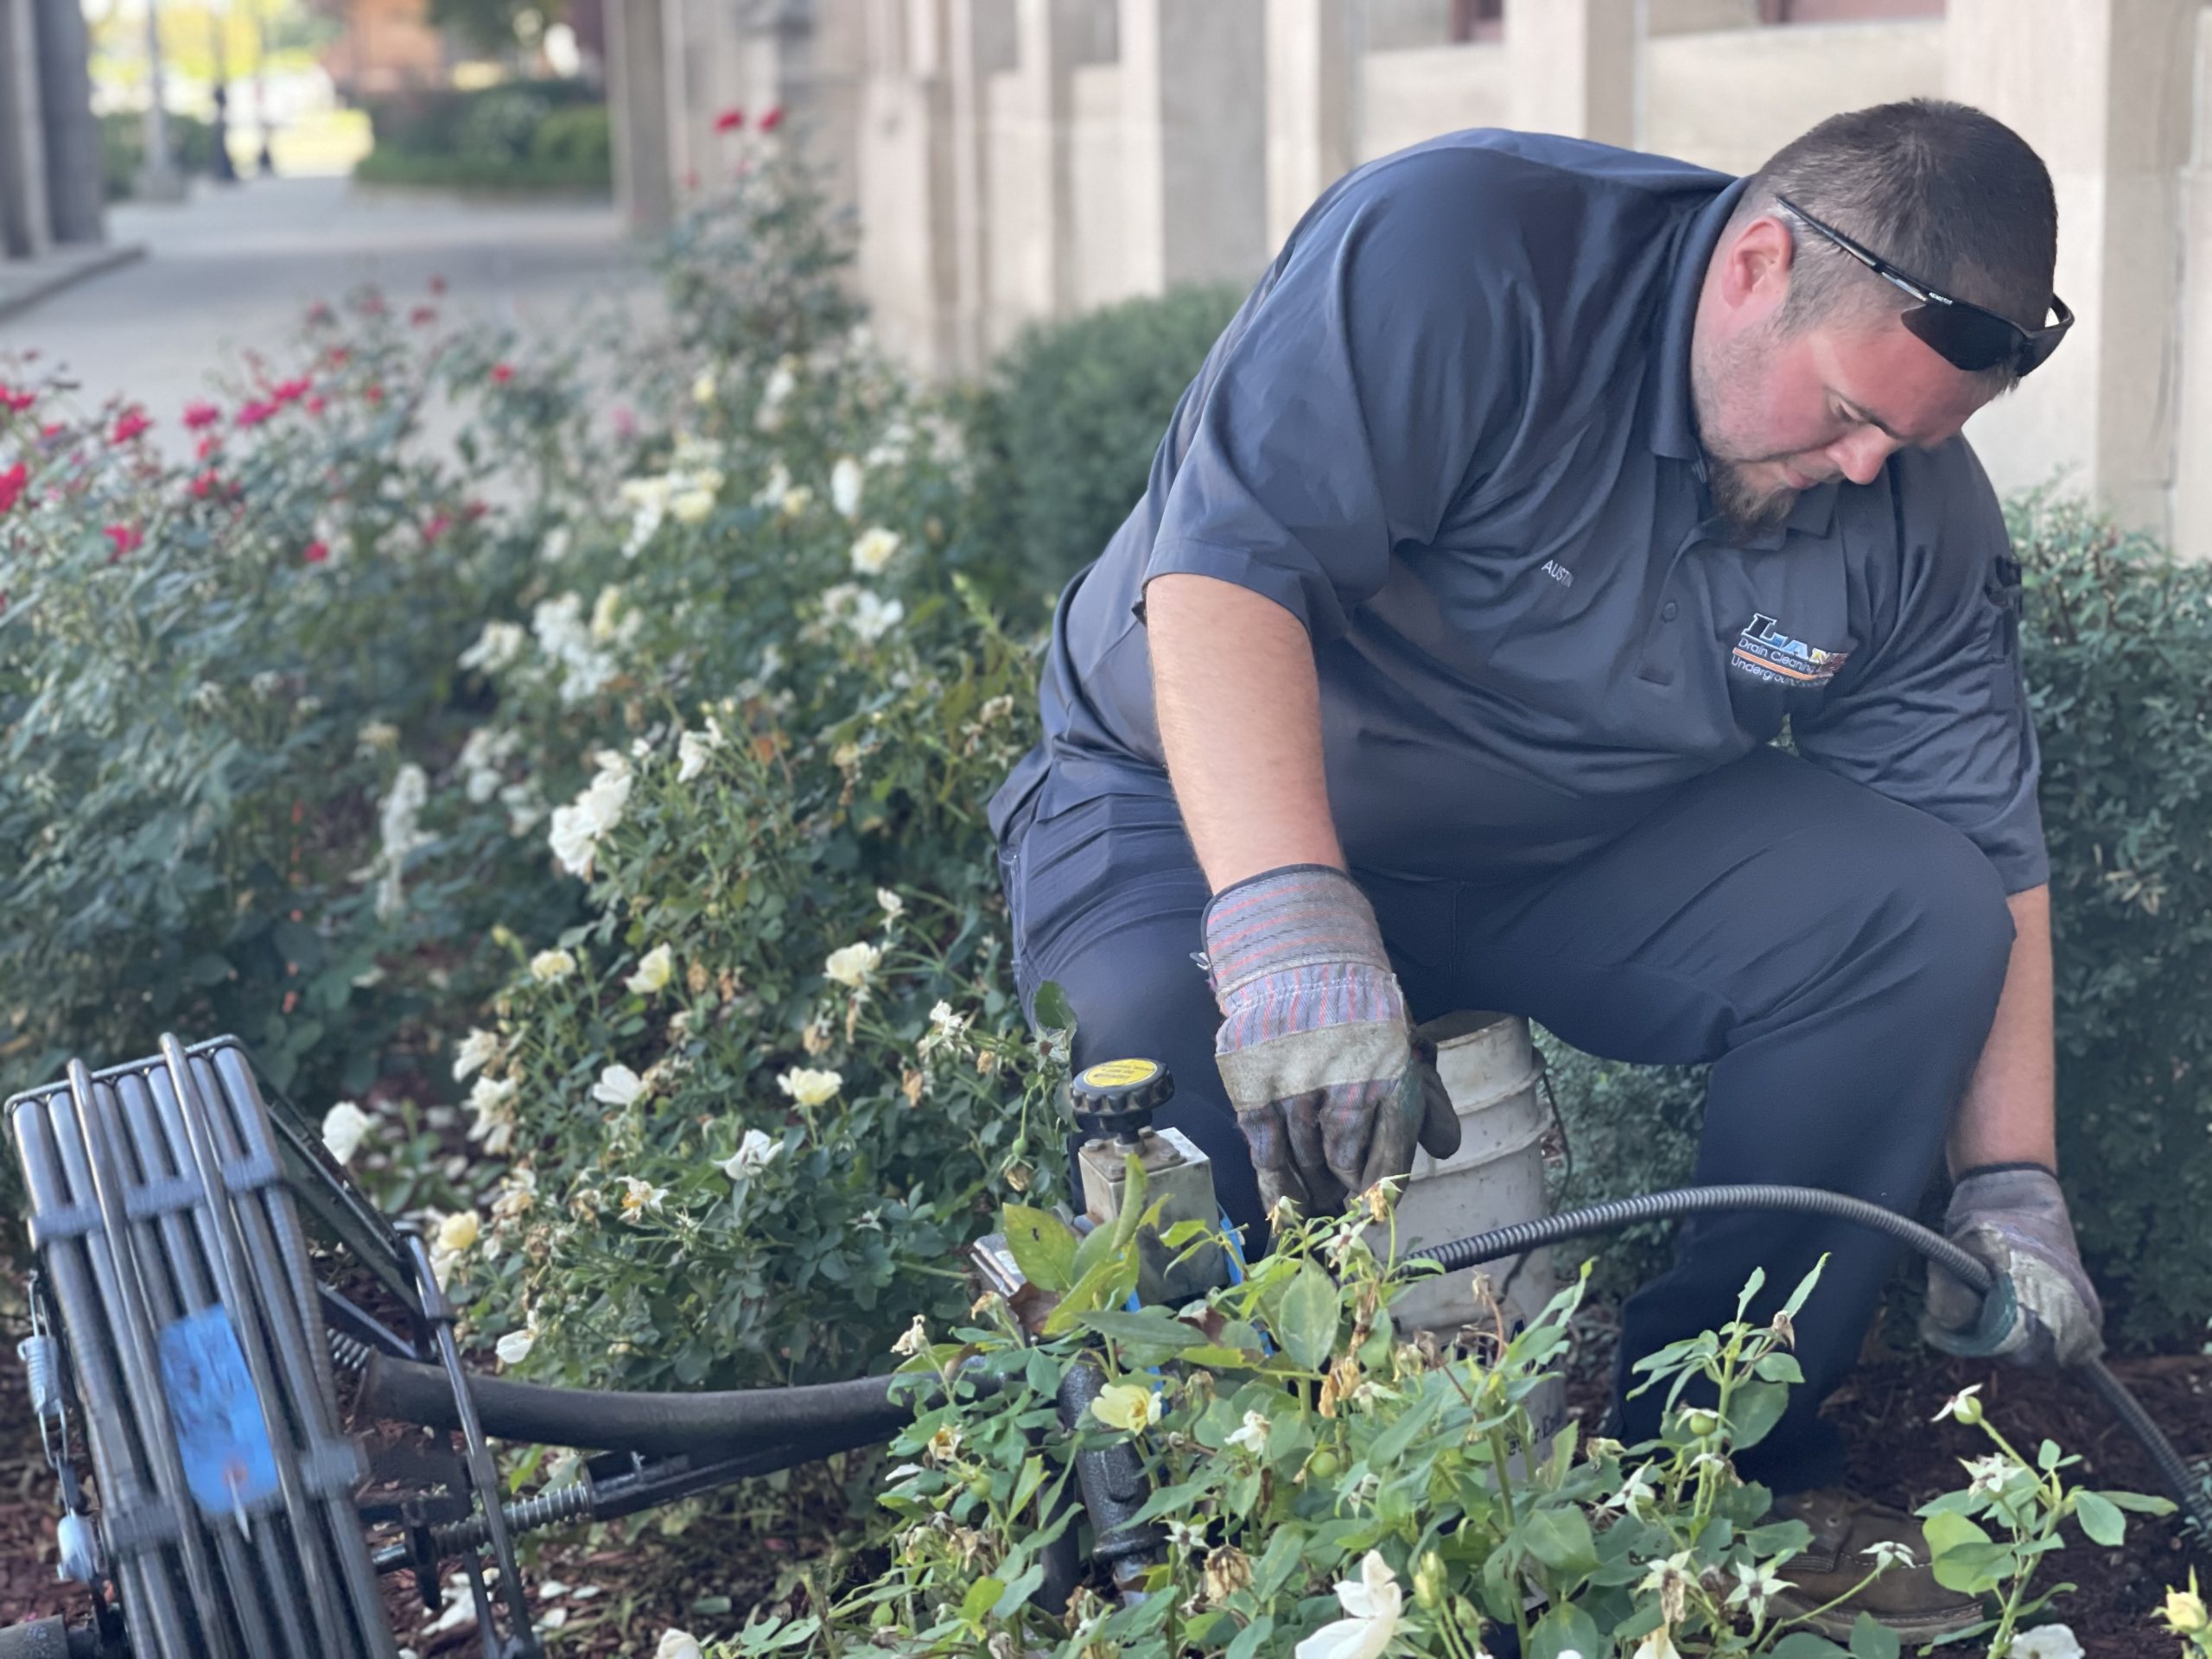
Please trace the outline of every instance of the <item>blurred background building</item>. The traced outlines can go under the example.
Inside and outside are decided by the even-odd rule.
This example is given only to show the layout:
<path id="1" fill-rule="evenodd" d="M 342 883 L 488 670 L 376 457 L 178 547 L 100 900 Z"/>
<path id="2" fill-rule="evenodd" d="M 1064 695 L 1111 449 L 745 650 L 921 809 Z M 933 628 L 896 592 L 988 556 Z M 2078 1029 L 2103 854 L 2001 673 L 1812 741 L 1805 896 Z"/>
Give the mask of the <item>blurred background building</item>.
<path id="1" fill-rule="evenodd" d="M 77 0 L 0 0 L 0 258 L 47 261 L 69 251 L 98 245 L 104 238 L 99 131 L 91 108 L 86 25 Z"/>
<path id="2" fill-rule="evenodd" d="M 2062 211 L 2058 288 L 2082 320 L 2033 389 L 1979 416 L 1972 432 L 2001 488 L 2040 484 L 2057 473 L 2198 557 L 2212 549 L 2212 194 L 2204 160 L 2212 93 L 2212 29 L 2199 0 L 606 0 L 617 191 L 640 228 L 663 223 L 690 180 L 712 174 L 723 113 L 781 105 L 859 209 L 861 283 L 887 345 L 933 371 L 976 371 L 1024 324 L 1188 281 L 1251 279 L 1313 197 L 1350 167 L 1442 130 L 1493 124 L 1581 135 L 1742 173 L 1827 113 L 1914 94 L 1953 95 L 1992 111 L 2033 142 L 2052 169 Z"/>

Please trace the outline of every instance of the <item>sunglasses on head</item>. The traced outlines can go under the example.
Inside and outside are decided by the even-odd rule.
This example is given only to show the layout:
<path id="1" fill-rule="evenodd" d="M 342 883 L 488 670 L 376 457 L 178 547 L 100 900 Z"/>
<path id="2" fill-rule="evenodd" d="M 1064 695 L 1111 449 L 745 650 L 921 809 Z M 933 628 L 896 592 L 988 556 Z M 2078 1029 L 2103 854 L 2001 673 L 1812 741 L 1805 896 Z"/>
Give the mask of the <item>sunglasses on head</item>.
<path id="1" fill-rule="evenodd" d="M 2049 358 L 2074 321 L 2074 315 L 2055 294 L 2050 302 L 2056 322 L 2033 330 L 2024 329 L 2002 315 L 1946 294 L 1908 275 L 1853 238 L 1805 212 L 1785 197 L 1777 196 L 1777 202 L 1803 225 L 1920 302 L 1902 313 L 1904 326 L 1955 366 L 1973 372 L 2007 364 L 2016 377 L 2024 377 Z"/>

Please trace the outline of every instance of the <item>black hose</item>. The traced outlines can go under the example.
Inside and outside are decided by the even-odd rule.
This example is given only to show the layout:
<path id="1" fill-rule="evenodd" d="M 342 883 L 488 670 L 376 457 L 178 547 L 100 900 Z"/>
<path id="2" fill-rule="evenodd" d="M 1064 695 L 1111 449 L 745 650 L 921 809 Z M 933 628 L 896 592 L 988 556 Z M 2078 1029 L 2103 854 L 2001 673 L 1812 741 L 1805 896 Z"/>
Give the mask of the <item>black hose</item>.
<path id="1" fill-rule="evenodd" d="M 1408 1260 L 1433 1260 L 1452 1272 L 1565 1241 L 1612 1231 L 1631 1224 L 1714 1213 L 1764 1210 L 1814 1215 L 1863 1225 L 1911 1249 L 1985 1295 L 1996 1283 L 1995 1275 L 1982 1261 L 1911 1218 L 1858 1198 L 1819 1189 L 1770 1184 L 1743 1184 L 1671 1190 L 1618 1199 L 1513 1224 L 1408 1253 Z M 2122 1382 L 2095 1357 L 2071 1367 L 2145 1448 L 2171 1495 L 2195 1529 L 2202 1546 L 2212 1547 L 2212 1493 Z"/>

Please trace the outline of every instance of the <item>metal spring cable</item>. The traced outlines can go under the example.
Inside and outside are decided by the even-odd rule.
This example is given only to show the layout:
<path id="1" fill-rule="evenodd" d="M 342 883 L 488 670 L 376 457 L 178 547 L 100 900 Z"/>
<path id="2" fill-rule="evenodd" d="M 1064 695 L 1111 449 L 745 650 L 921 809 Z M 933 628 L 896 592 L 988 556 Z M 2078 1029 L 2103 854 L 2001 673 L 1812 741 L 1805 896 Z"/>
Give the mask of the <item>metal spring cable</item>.
<path id="1" fill-rule="evenodd" d="M 590 1484 L 580 1482 L 537 1494 L 528 1499 L 502 1506 L 501 1513 L 511 1535 L 539 1529 L 589 1512 L 594 1496 Z M 431 1528 L 433 1552 L 442 1556 L 478 1548 L 488 1539 L 489 1527 L 485 1516 L 479 1514 L 460 1522 L 441 1524 Z M 405 1560 L 404 1546 L 394 1546 L 378 1554 L 374 1563 L 379 1573 Z"/>

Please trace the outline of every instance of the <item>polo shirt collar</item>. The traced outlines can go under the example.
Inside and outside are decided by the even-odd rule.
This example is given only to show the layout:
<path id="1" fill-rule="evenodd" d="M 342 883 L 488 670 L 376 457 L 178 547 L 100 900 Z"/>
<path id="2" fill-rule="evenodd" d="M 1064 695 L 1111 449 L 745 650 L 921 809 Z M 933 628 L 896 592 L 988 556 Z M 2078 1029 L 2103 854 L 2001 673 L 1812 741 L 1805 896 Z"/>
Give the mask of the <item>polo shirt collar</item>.
<path id="1" fill-rule="evenodd" d="M 1694 463 L 1703 460 L 1695 431 L 1690 376 L 1690 342 L 1707 269 L 1725 227 L 1750 180 L 1732 180 L 1694 214 L 1683 233 L 1658 317 L 1647 389 L 1651 399 L 1649 446 L 1659 456 Z M 1784 524 L 1744 543 L 1749 549 L 1778 549 L 1790 532 L 1824 536 L 1833 524 L 1840 486 L 1833 482 L 1801 493 Z"/>

